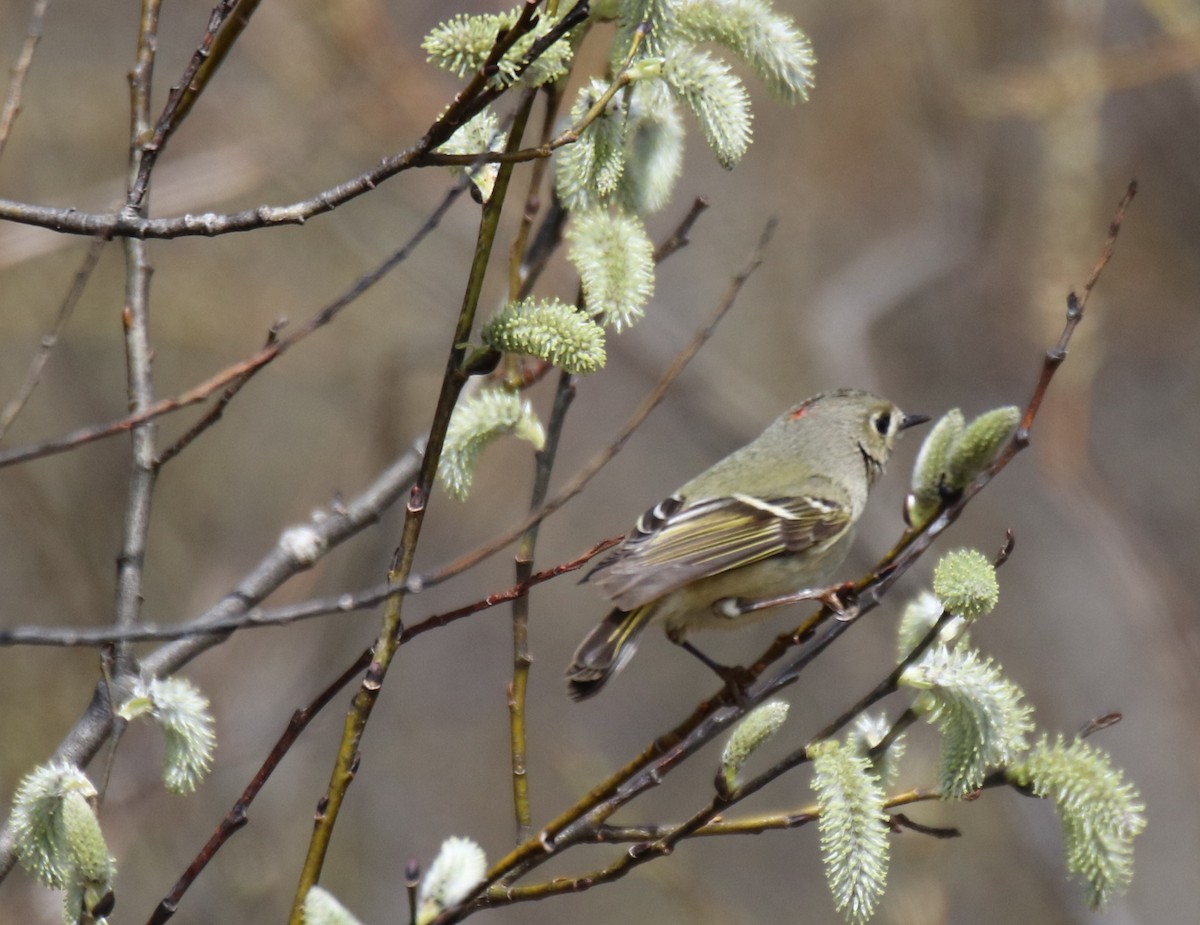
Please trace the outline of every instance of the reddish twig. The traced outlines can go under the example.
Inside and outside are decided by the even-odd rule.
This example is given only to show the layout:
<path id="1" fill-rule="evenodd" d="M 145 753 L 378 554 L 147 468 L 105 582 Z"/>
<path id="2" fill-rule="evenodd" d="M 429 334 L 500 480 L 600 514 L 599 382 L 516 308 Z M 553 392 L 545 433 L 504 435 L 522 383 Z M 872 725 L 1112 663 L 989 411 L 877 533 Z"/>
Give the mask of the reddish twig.
<path id="1" fill-rule="evenodd" d="M 247 372 L 234 380 L 223 392 L 217 402 L 191 427 L 170 446 L 159 453 L 155 458 L 154 465 L 156 469 L 161 469 L 165 464 L 178 455 L 203 433 L 219 421 L 230 402 L 250 380 L 256 370 Z M 276 342 L 282 322 L 277 322 L 269 331 L 264 349 L 268 348 Z"/>

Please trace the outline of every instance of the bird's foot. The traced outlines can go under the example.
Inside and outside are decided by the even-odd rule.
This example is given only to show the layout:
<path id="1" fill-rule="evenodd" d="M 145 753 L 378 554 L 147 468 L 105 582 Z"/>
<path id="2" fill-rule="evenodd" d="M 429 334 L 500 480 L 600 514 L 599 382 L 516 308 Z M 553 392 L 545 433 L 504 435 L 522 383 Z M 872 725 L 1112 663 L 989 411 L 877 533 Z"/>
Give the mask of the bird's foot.
<path id="1" fill-rule="evenodd" d="M 836 619 L 843 622 L 849 622 L 857 618 L 860 612 L 856 589 L 853 582 L 847 582 L 840 585 L 822 590 L 815 598 L 832 611 Z"/>

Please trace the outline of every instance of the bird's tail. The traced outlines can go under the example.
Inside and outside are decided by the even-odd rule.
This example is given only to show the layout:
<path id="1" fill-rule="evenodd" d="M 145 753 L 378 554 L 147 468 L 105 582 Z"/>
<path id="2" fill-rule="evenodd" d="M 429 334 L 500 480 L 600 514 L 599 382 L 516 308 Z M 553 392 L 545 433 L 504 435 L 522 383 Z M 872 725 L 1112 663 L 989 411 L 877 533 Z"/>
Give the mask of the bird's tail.
<path id="1" fill-rule="evenodd" d="M 565 673 L 568 680 L 568 693 L 575 702 L 595 695 L 612 675 L 618 671 L 635 652 L 638 632 L 648 623 L 653 611 L 652 605 L 646 605 L 630 611 L 615 609 L 585 638 L 576 651 L 571 664 Z"/>

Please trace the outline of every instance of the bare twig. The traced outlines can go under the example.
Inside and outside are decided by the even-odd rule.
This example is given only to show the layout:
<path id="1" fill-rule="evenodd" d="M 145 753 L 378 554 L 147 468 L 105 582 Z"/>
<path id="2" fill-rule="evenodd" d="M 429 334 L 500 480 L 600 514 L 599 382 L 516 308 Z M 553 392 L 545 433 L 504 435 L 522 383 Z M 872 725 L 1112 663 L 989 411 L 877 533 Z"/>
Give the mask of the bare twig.
<path id="1" fill-rule="evenodd" d="M 2 156 L 14 123 L 21 110 L 21 102 L 25 81 L 28 75 L 36 48 L 43 34 L 45 16 L 49 0 L 36 0 L 27 25 L 25 39 L 15 65 L 11 68 L 11 79 L 0 112 L 0 156 Z"/>
<path id="2" fill-rule="evenodd" d="M 308 619 L 375 608 L 390 597 L 407 593 L 403 587 L 393 587 L 384 583 L 364 591 L 271 608 L 253 608 L 239 615 L 218 619 L 205 615 L 180 626 L 157 626 L 144 623 L 127 630 L 115 630 L 109 627 L 87 628 L 14 627 L 0 630 L 0 646 L 96 647 L 121 642 L 170 641 L 210 636 L 226 637 L 236 631 L 267 627 L 278 627 Z M 613 537 L 598 543 L 576 558 L 532 574 L 526 580 L 467 605 L 427 617 L 419 622 L 405 627 L 401 634 L 402 644 L 426 632 L 518 598 L 536 585 L 580 568 L 592 558 L 619 542 L 622 537 Z M 419 454 L 405 456 L 406 478 L 390 480 L 410 482 L 415 475 Z M 323 547 L 341 540 L 318 535 L 318 543 Z"/>
<path id="3" fill-rule="evenodd" d="M 705 837 L 760 834 L 764 832 L 798 828 L 816 821 L 820 814 L 817 804 L 810 805 L 785 813 L 772 813 L 729 820 L 719 816 L 693 832 L 691 837 Z M 621 826 L 605 824 L 598 827 L 592 838 L 595 843 L 620 843 L 653 841 L 664 837 L 676 828 L 678 823 L 670 824 L 636 825 Z M 913 789 L 892 795 L 883 803 L 883 808 L 892 809 L 920 802 L 941 800 L 943 795 L 938 790 Z M 497 890 L 487 896 L 489 906 L 494 898 L 499 898 Z M 535 890 L 536 886 L 532 885 L 515 890 Z"/>
<path id="4" fill-rule="evenodd" d="M 144 423 L 203 401 L 218 391 L 251 377 L 297 343 L 326 325 L 344 309 L 406 259 L 435 228 L 465 188 L 465 180 L 451 188 L 438 206 L 407 242 L 376 268 L 360 277 L 346 292 L 314 314 L 308 321 L 287 337 L 275 339 L 255 353 L 229 366 L 188 390 L 173 397 L 156 401 L 140 411 L 110 422 L 81 428 L 57 438 L 0 451 L 0 468 L 67 451 L 85 444 L 126 432 Z"/>
<path id="5" fill-rule="evenodd" d="M 530 804 L 527 754 L 526 711 L 528 680 L 532 661 L 528 645 L 529 594 L 514 599 L 512 607 L 513 674 L 509 688 L 510 736 L 510 758 L 517 844 L 529 837 L 533 827 Z M 509 298 L 513 301 L 532 286 L 545 263 L 532 267 L 527 261 L 529 235 L 540 207 L 541 192 L 548 160 L 536 162 L 532 169 L 520 225 L 510 248 L 509 267 Z M 574 376 L 561 372 L 544 445 L 535 456 L 534 477 L 531 492 L 530 511 L 536 511 L 544 502 L 567 412 L 575 395 Z M 519 540 L 514 565 L 515 577 L 518 584 L 528 580 L 533 570 L 538 530 L 535 524 Z M 543 143 L 550 138 L 561 98 L 560 90 L 553 87 L 547 91 L 542 130 Z"/>
<path id="6" fill-rule="evenodd" d="M 155 425 L 147 423 L 131 429 L 128 492 L 124 510 L 122 544 L 118 554 L 113 623 L 118 629 L 134 626 L 140 621 L 145 558 L 156 475 L 153 463 L 155 451 Z M 126 363 L 126 389 L 129 407 L 136 413 L 153 401 L 152 356 L 149 327 L 151 267 L 148 244 L 130 239 L 124 242 L 125 266 L 125 303 L 122 313 Z M 130 91 L 131 133 L 128 155 L 129 184 L 136 173 L 142 153 L 140 145 L 148 120 L 161 0 L 142 0 L 135 64 L 129 74 Z M 101 688 L 111 710 L 129 688 L 138 668 L 129 645 L 119 644 L 101 651 Z M 111 723 L 107 753 L 100 776 L 99 792 L 104 795 L 125 723 L 120 718 Z M 129 212 L 139 211 L 134 206 L 127 206 Z"/>
<path id="7" fill-rule="evenodd" d="M 262 366 L 258 366 L 235 378 L 209 410 L 191 427 L 172 444 L 156 456 L 154 463 L 156 469 L 160 469 L 168 462 L 184 450 L 203 433 L 218 422 L 222 417 L 226 408 L 232 400 Z M 282 322 L 277 322 L 269 331 L 264 349 L 269 349 L 275 344 Z"/>
<path id="8" fill-rule="evenodd" d="M 142 595 L 142 577 L 150 519 L 150 511 L 155 479 L 155 427 L 146 421 L 131 428 L 131 449 L 129 494 L 126 506 L 123 543 L 118 560 L 114 624 L 116 628 L 127 628 L 139 622 Z M 151 263 L 146 242 L 131 240 L 125 242 L 126 276 L 126 301 L 122 319 L 125 334 L 127 390 L 130 410 L 137 415 L 154 403 L 152 360 L 149 326 Z M 130 184 L 139 172 L 143 151 L 141 145 L 148 127 L 153 71 L 157 45 L 157 31 L 161 0 L 144 0 L 139 30 L 137 60 L 130 74 L 132 122 L 129 156 Z M 134 668 L 123 648 L 119 646 L 118 669 L 124 673 Z M 127 211 L 135 214 L 143 209 L 129 195 Z"/>
<path id="9" fill-rule="evenodd" d="M 905 829 L 937 839 L 961 838 L 961 831 L 954 827 L 939 827 L 916 822 L 903 813 L 896 813 L 891 816 L 891 823 L 894 829 Z"/>
<path id="10" fill-rule="evenodd" d="M 397 174 L 415 167 L 433 165 L 423 158 L 447 140 L 464 123 L 504 92 L 504 87 L 492 86 L 490 69 L 486 64 L 415 145 L 385 159 L 357 176 L 306 199 L 283 206 L 264 205 L 234 213 L 204 213 L 152 219 L 125 210 L 115 213 L 87 213 L 71 208 L 53 208 L 0 198 L 0 219 L 47 228 L 66 234 L 143 239 L 169 239 L 187 236 L 213 236 L 279 226 L 304 224 L 307 220 L 330 211 L 370 191 Z M 587 18 L 587 0 L 581 0 L 541 39 L 533 45 L 517 72 L 522 72 L 539 54 Z M 522 34 L 516 27 L 497 44 L 496 61 Z M 530 23 L 524 18 L 517 24 L 527 31 Z M 526 8 L 537 6 L 527 0 Z"/>
<path id="11" fill-rule="evenodd" d="M 139 209 L 144 201 L 152 168 L 168 140 L 185 118 L 257 8 L 259 0 L 221 0 L 211 12 L 209 22 L 198 46 L 180 78 L 171 88 L 165 105 L 154 127 L 153 134 L 144 143 L 141 164 L 130 191 L 129 204 Z M 236 17 L 229 19 L 236 7 Z"/>
<path id="12" fill-rule="evenodd" d="M 690 209 L 668 239 L 660 244 L 655 250 L 653 257 L 655 264 L 660 264 L 685 246 L 690 243 L 690 231 L 702 213 L 709 208 L 710 204 L 708 200 L 700 195 L 694 199 Z"/>
<path id="13" fill-rule="evenodd" d="M 0 440 L 23 409 L 40 380 L 41 373 L 73 312 L 99 260 L 106 241 L 97 237 L 90 245 L 83 262 L 75 274 L 70 288 L 60 305 L 54 322 L 49 332 L 43 335 L 38 349 L 31 361 L 25 378 L 17 393 L 0 412 Z"/>

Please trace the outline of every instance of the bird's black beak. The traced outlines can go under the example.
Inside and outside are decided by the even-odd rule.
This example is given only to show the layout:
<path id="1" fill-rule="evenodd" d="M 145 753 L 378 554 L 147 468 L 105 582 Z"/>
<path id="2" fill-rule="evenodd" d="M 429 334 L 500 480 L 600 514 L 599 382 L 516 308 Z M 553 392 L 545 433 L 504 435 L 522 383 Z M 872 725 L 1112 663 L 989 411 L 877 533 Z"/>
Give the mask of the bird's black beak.
<path id="1" fill-rule="evenodd" d="M 905 414 L 899 426 L 898 430 L 904 430 L 914 426 L 928 422 L 930 419 L 930 415 L 920 414 Z"/>

